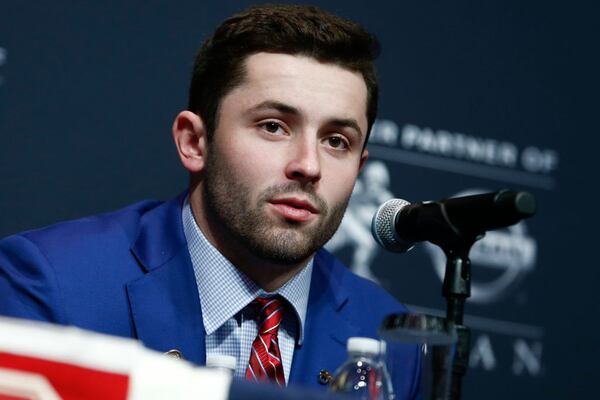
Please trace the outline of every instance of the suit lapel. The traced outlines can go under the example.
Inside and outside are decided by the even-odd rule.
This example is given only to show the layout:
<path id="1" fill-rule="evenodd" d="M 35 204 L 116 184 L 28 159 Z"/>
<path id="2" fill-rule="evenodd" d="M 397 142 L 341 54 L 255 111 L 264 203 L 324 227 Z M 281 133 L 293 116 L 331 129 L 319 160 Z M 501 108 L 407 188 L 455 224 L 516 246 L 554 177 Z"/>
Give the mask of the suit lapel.
<path id="1" fill-rule="evenodd" d="M 181 220 L 181 205 L 186 193 L 153 209 L 142 216 L 139 233 L 132 246 L 132 251 L 146 272 L 144 276 L 127 284 L 127 289 L 136 335 L 147 347 L 163 352 L 173 349 L 179 350 L 185 359 L 198 364 L 205 364 L 205 335 L 198 292 Z"/>
<path id="2" fill-rule="evenodd" d="M 327 257 L 321 252 L 316 255 L 312 279 L 304 331 L 304 344 L 295 348 L 289 384 L 307 386 L 319 386 L 319 374 L 321 370 L 325 370 L 333 374 L 346 358 L 346 343 L 348 338 L 359 334 L 359 329 L 349 321 L 344 312 L 348 296 L 345 285 L 342 281 L 344 274 L 336 271 L 338 267 L 331 257 Z"/>

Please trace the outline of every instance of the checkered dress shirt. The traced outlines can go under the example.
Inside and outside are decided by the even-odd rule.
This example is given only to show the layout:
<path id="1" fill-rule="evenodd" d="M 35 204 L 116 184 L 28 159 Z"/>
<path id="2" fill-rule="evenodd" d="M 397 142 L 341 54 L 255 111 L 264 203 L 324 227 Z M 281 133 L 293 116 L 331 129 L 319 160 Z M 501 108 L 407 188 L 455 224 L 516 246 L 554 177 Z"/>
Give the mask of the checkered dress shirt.
<path id="1" fill-rule="evenodd" d="M 244 378 L 250 355 L 252 344 L 258 332 L 255 310 L 247 306 L 258 296 L 272 296 L 279 293 L 292 306 L 287 309 L 281 324 L 278 337 L 286 381 L 288 381 L 296 343 L 302 344 L 305 319 L 313 265 L 313 260 L 287 283 L 275 292 L 267 293 L 233 265 L 215 248 L 209 243 L 196 223 L 187 197 L 182 212 L 183 225 L 199 293 L 204 326 L 206 333 L 206 354 L 223 354 L 235 357 L 237 361 L 235 373 L 235 377 Z"/>

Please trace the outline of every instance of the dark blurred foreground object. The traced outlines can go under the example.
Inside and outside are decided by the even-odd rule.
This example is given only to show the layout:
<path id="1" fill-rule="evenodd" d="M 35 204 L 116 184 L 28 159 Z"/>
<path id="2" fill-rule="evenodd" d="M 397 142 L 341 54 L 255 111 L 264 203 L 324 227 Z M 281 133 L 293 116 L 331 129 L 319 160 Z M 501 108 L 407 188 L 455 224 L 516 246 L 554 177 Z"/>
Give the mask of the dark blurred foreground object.
<path id="1" fill-rule="evenodd" d="M 407 313 L 387 316 L 382 323 L 379 332 L 381 338 L 387 343 L 388 356 L 385 361 L 389 367 L 391 375 L 402 373 L 395 358 L 395 347 L 400 345 L 417 344 L 420 350 L 420 398 L 424 400 L 447 400 L 450 392 L 451 374 L 452 366 L 456 348 L 457 336 L 454 324 L 442 317 L 416 313 Z"/>

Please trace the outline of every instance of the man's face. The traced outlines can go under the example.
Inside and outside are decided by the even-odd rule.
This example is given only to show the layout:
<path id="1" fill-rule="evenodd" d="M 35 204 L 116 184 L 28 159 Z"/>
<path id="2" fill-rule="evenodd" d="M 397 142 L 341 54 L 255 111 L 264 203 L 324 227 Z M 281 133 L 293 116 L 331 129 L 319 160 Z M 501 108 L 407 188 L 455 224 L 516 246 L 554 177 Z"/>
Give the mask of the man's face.
<path id="1" fill-rule="evenodd" d="M 305 261 L 334 234 L 342 218 L 358 172 L 367 155 L 363 148 L 367 127 L 366 107 L 367 88 L 361 75 L 332 64 L 323 64 L 309 57 L 270 53 L 258 53 L 247 58 L 245 81 L 222 98 L 216 129 L 207 149 L 203 188 L 204 210 L 215 223 L 213 227 L 220 230 L 219 236 L 228 238 L 243 246 L 258 258 L 281 264 L 296 264 Z"/>

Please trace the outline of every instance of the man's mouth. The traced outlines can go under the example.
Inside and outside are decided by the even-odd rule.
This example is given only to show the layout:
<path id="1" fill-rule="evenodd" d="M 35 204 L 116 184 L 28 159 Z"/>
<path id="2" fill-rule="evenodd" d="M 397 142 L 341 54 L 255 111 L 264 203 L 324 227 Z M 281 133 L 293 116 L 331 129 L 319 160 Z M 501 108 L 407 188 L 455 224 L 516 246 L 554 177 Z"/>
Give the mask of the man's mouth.
<path id="1" fill-rule="evenodd" d="M 278 198 L 269 200 L 269 202 L 277 212 L 285 218 L 289 220 L 300 222 L 308 221 L 320 212 L 310 201 L 295 197 L 286 197 L 284 198 Z"/>

